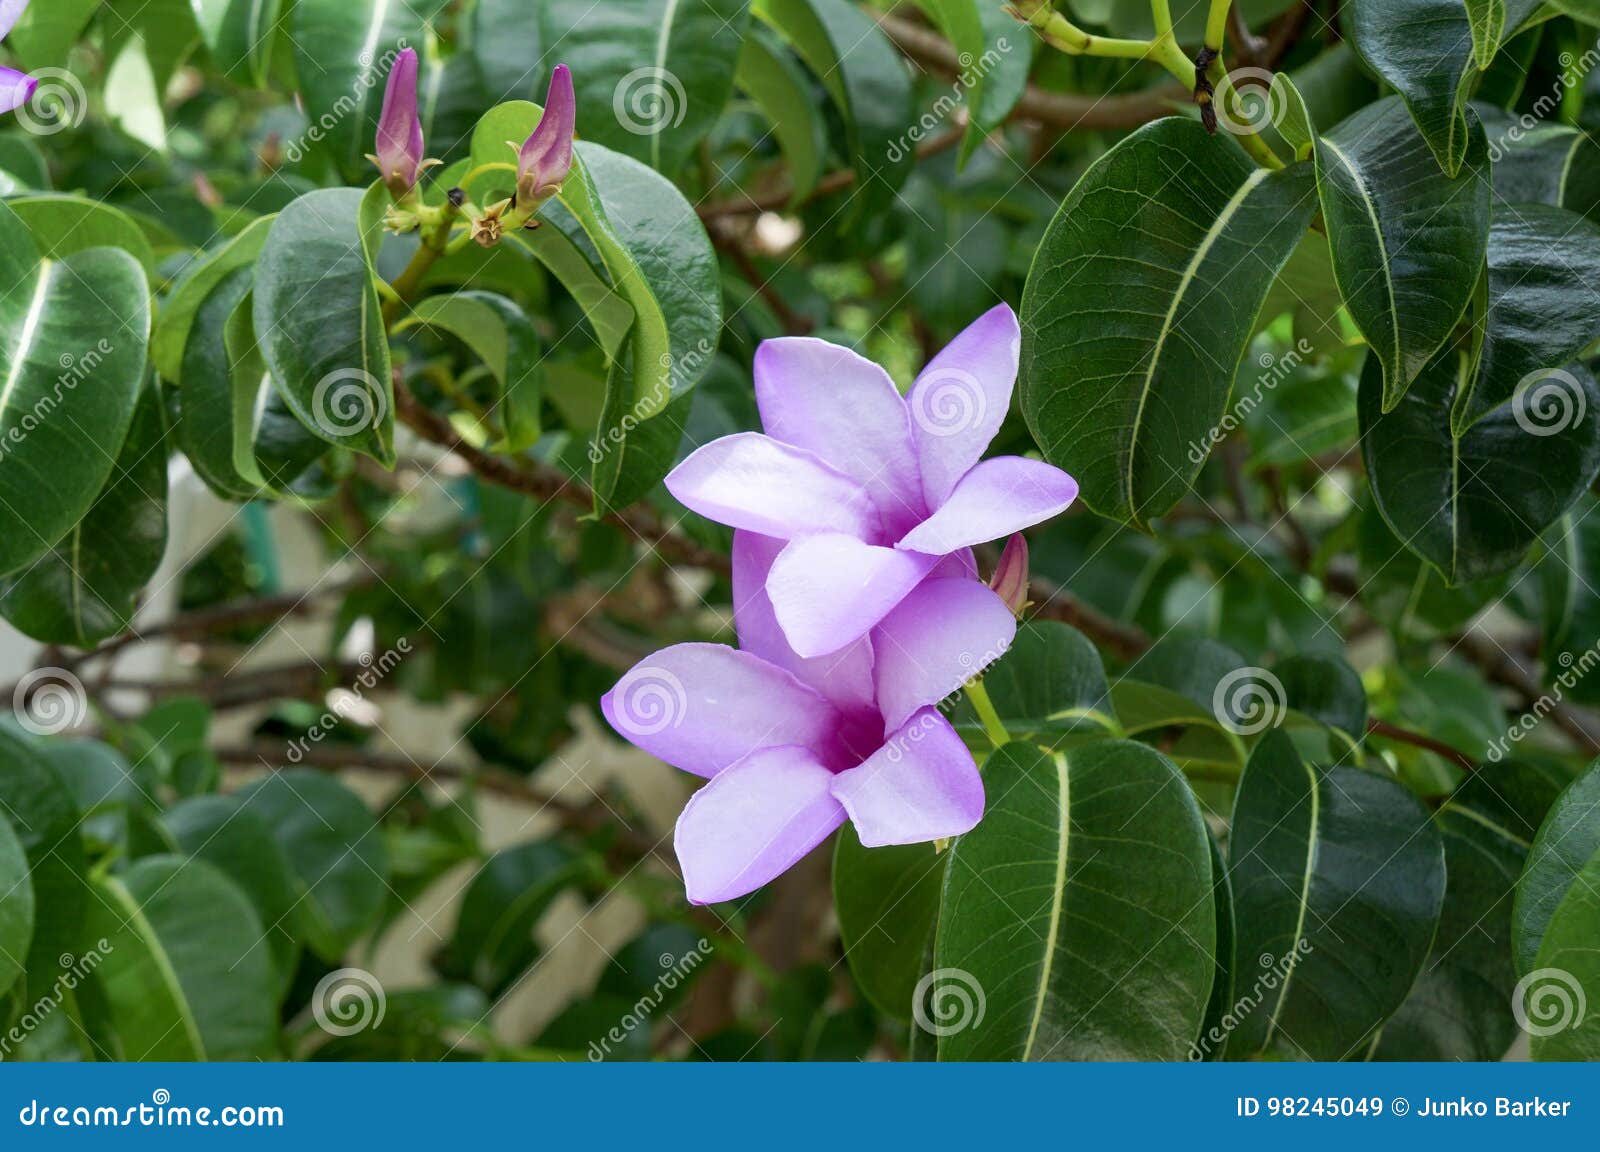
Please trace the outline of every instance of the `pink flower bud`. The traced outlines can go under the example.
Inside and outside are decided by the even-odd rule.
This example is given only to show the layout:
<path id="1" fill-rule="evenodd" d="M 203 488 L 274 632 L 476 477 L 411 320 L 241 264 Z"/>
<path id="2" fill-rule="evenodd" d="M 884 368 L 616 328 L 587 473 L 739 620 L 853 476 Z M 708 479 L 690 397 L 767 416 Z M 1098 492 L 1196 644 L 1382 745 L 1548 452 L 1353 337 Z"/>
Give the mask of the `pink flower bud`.
<path id="1" fill-rule="evenodd" d="M 1011 536 L 1005 547 L 989 585 L 1016 616 L 1020 617 L 1028 606 L 1029 564 L 1029 551 L 1025 537 L 1018 533 Z"/>
<path id="2" fill-rule="evenodd" d="M 408 48 L 400 53 L 389 74 L 376 137 L 376 153 L 369 157 L 378 167 L 382 178 L 396 200 L 405 197 L 415 187 L 422 166 L 424 141 L 417 103 L 418 59 L 415 50 Z"/>
<path id="3" fill-rule="evenodd" d="M 516 206 L 526 212 L 559 191 L 572 166 L 576 109 L 575 94 L 570 71 L 564 63 L 554 69 L 541 120 L 519 150 Z"/>

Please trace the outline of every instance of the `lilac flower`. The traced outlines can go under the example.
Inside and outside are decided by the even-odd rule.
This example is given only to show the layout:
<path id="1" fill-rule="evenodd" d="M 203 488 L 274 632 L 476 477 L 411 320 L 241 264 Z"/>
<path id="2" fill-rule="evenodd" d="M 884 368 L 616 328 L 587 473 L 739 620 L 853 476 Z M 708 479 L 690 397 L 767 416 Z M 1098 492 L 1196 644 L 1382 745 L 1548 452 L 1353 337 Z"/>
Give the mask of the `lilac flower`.
<path id="1" fill-rule="evenodd" d="M 11 112 L 25 104 L 33 95 L 38 85 L 37 80 L 21 72 L 0 66 L 0 113 Z M 28 7 L 29 0 L 0 0 L 0 41 L 6 37 Z"/>
<path id="2" fill-rule="evenodd" d="M 1018 363 L 1021 333 L 1014 312 L 1002 304 L 978 319 L 929 363 L 904 399 L 884 370 L 843 347 L 807 337 L 769 340 L 758 349 L 754 366 L 757 400 L 766 434 L 740 433 L 706 444 L 668 475 L 666 486 L 683 505 L 717 522 L 789 542 L 772 566 L 768 588 L 778 623 L 794 651 L 808 658 L 837 652 L 863 636 L 931 574 L 976 573 L 969 546 L 1013 533 L 1063 512 L 1077 496 L 1078 484 L 1050 464 L 1019 457 L 980 458 L 1007 415 Z"/>
<path id="3" fill-rule="evenodd" d="M 602 700 L 602 711 L 619 734 L 664 761 L 709 780 L 687 803 L 676 826 L 675 844 L 690 901 L 710 904 L 746 895 L 788 869 L 849 818 L 865 846 L 914 843 L 958 835 L 973 828 L 983 814 L 983 787 L 972 754 L 934 705 L 1006 650 L 1015 634 L 1016 621 L 997 595 L 969 575 L 928 578 L 862 638 L 825 658 L 802 658 L 787 645 L 766 592 L 771 567 L 785 542 L 740 530 L 734 537 L 733 583 L 738 650 L 718 644 L 680 644 L 655 653 L 632 668 Z"/>
<path id="4" fill-rule="evenodd" d="M 535 207 L 560 190 L 572 166 L 576 108 L 574 89 L 570 71 L 565 64 L 558 64 L 554 69 L 540 121 L 519 150 L 516 195 L 516 205 L 524 211 Z"/>
<path id="5" fill-rule="evenodd" d="M 406 197 L 416 185 L 423 163 L 424 137 L 418 110 L 418 56 L 414 49 L 406 48 L 399 55 L 389 73 L 376 136 L 376 153 L 368 157 L 379 169 L 382 178 L 396 200 Z"/>

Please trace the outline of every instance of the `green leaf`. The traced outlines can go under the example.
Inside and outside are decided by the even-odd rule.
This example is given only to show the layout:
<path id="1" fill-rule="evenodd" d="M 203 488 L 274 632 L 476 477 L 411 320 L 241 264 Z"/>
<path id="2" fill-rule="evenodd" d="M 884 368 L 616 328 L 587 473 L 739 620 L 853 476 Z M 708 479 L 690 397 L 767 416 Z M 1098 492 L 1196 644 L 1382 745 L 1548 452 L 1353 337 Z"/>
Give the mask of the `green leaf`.
<path id="1" fill-rule="evenodd" d="M 362 221 L 363 193 L 350 188 L 314 191 L 292 202 L 275 219 L 256 268 L 253 316 L 265 361 L 288 407 L 309 431 L 332 444 L 368 454 L 386 466 L 394 464 L 394 411 L 390 355 Z"/>
<path id="2" fill-rule="evenodd" d="M 757 25 L 748 30 L 735 70 L 735 85 L 754 101 L 772 124 L 787 169 L 791 205 L 800 203 L 813 191 L 821 175 L 827 137 L 805 72 L 765 27 Z"/>
<path id="3" fill-rule="evenodd" d="M 1287 706 L 1345 734 L 1358 743 L 1366 733 L 1367 699 L 1359 674 L 1343 658 L 1321 655 L 1297 655 L 1280 660 L 1271 670 L 1281 685 Z"/>
<path id="4" fill-rule="evenodd" d="M 30 973 L 49 974 L 59 969 L 59 956 L 77 953 L 81 940 L 81 924 L 87 901 L 84 852 L 79 833 L 80 815 L 72 793 L 56 768 L 36 747 L 13 729 L 0 725 L 0 811 L 5 813 L 26 853 L 35 901 L 34 935 L 26 963 Z"/>
<path id="5" fill-rule="evenodd" d="M 559 58 L 572 69 L 577 99 L 579 136 L 640 160 L 668 177 L 676 176 L 699 143 L 713 128 L 728 100 L 749 14 L 749 0 L 636 0 L 624 5 L 595 5 L 589 0 L 549 0 L 541 6 L 542 41 L 559 47 Z"/>
<path id="6" fill-rule="evenodd" d="M 1592 857 L 1577 876 L 1548 925 L 1532 971 L 1516 987 L 1519 1024 L 1532 1034 L 1529 1054 L 1537 1061 L 1600 1061 L 1600 1014 L 1589 1009 L 1600 997 L 1600 951 L 1594 944 L 1600 937 L 1600 853 Z"/>
<path id="7" fill-rule="evenodd" d="M 1375 502 L 1397 537 L 1452 584 L 1486 578 L 1515 568 L 1539 535 L 1577 501 L 1600 471 L 1600 390 L 1588 372 L 1574 362 L 1534 393 L 1526 410 L 1521 402 L 1502 404 L 1458 436 L 1452 433 L 1449 413 L 1471 378 L 1472 359 L 1452 349 L 1426 368 L 1395 410 L 1382 414 L 1380 372 L 1370 359 L 1362 377 L 1359 399 L 1363 453 Z"/>
<path id="8" fill-rule="evenodd" d="M 63 67 L 67 62 L 69 51 L 86 29 L 91 18 L 100 6 L 101 0 L 51 0 L 41 3 L 29 3 L 6 39 L 7 46 L 28 71 Z"/>
<path id="9" fill-rule="evenodd" d="M 1471 149 L 1471 117 L 1465 101 L 1492 51 L 1491 42 L 1503 41 L 1521 29 L 1538 5 L 1536 0 L 1354 0 L 1342 11 L 1344 31 L 1365 63 L 1400 94 L 1441 169 L 1452 177 L 1461 170 Z M 1502 10 L 1497 20 L 1488 11 L 1491 4 Z"/>
<path id="10" fill-rule="evenodd" d="M 1497 205 L 1540 203 L 1565 208 L 1600 222 L 1600 143 L 1585 131 L 1561 124 L 1539 124 L 1527 131 L 1506 112 L 1478 107 L 1491 141 L 1493 187 Z"/>
<path id="11" fill-rule="evenodd" d="M 553 840 L 527 842 L 495 853 L 475 875 L 462 900 L 456 928 L 440 959 L 440 971 L 450 978 L 468 980 L 493 995 L 499 993 L 539 955 L 532 935 L 535 925 L 557 895 L 584 876 L 583 862 L 569 848 Z"/>
<path id="12" fill-rule="evenodd" d="M 999 716 L 1013 738 L 1040 741 L 1059 747 L 1068 734 L 1102 735 L 1119 732 L 1100 655 L 1085 635 L 1062 623 L 1045 621 L 1021 623 L 1011 647 L 1000 661 L 986 671 L 982 681 Z M 961 712 L 963 727 L 977 726 L 966 705 Z"/>
<path id="13" fill-rule="evenodd" d="M 1382 1060 L 1485 1061 L 1502 1059 L 1517 1034 L 1511 1002 L 1517 974 L 1512 962 L 1512 891 L 1528 851 L 1530 839 L 1560 787 L 1546 771 L 1529 762 L 1509 761 L 1484 765 L 1470 776 L 1434 817 L 1444 845 L 1448 881 L 1438 930 L 1429 957 L 1407 999 L 1385 1026 L 1373 1058 Z"/>
<path id="14" fill-rule="evenodd" d="M 1314 141 L 1319 197 L 1331 250 L 1334 274 L 1351 316 L 1382 365 L 1384 409 L 1390 409 L 1449 338 L 1470 301 L 1483 264 L 1490 216 L 1489 162 L 1483 128 L 1472 114 L 1459 174 L 1453 178 L 1442 173 L 1400 100 L 1393 97 L 1370 105 Z M 1294 85 L 1285 78 L 1280 82 L 1291 92 Z"/>
<path id="15" fill-rule="evenodd" d="M 409 46 L 421 53 L 427 42 L 431 22 L 444 6 L 444 0 L 295 0 L 289 26 L 297 74 L 308 120 L 320 128 L 322 142 L 341 173 L 351 181 L 371 175 L 365 155 L 372 150 L 387 75 L 401 49 Z"/>
<path id="16" fill-rule="evenodd" d="M 7 203 L 27 227 L 39 251 L 49 259 L 62 259 L 96 247 L 121 248 L 136 259 L 149 275 L 156 269 L 156 259 L 146 235 L 128 214 L 113 206 L 97 200 L 61 194 L 40 194 L 9 199 Z"/>
<path id="17" fill-rule="evenodd" d="M 139 595 L 160 564 L 167 544 L 167 441 L 161 389 L 153 383 L 145 389 L 110 478 L 86 514 L 51 550 L 23 571 L 0 580 L 0 615 L 27 635 L 45 642 L 87 648 L 130 627 L 138 605 Z"/>
<path id="18" fill-rule="evenodd" d="M 916 4 L 955 46 L 962 71 L 952 89 L 954 98 L 963 102 L 970 110 L 969 124 L 958 155 L 963 166 L 985 138 L 1005 121 L 1024 91 L 1033 59 L 1034 37 L 1001 7 L 972 0 L 915 0 Z"/>
<path id="19" fill-rule="evenodd" d="M 537 85 L 543 78 L 545 54 L 540 18 L 523 0 L 477 0 L 472 12 L 470 49 L 476 62 L 491 104 L 520 98 L 542 97 L 544 93 Z"/>
<path id="20" fill-rule="evenodd" d="M 1216 915 L 1215 972 L 1202 1027 L 1191 1054 L 1191 1059 L 1216 1060 L 1221 1058 L 1225 1049 L 1231 1012 L 1234 1005 L 1234 984 L 1233 959 L 1235 927 L 1231 887 L 1221 849 L 1215 836 L 1207 832 L 1213 882 L 1213 901 Z"/>
<path id="21" fill-rule="evenodd" d="M 144 274 L 128 254 L 103 248 L 77 253 L 61 260 L 40 260 L 23 223 L 9 208 L 0 208 L 0 278 L 17 288 L 0 300 L 0 358 L 7 367 L 0 393 L 0 449 L 9 467 L 0 470 L 0 572 L 12 572 L 42 556 L 87 513 L 111 472 L 131 422 L 143 376 L 149 326 L 149 303 Z M 52 483 L 42 486 L 34 478 L 49 474 Z"/>
<path id="22" fill-rule="evenodd" d="M 1052 755 L 1019 743 L 995 751 L 984 768 L 989 805 L 984 821 L 951 848 L 936 940 L 932 1020 L 944 1029 L 938 1045 L 940 1060 L 1186 1059 L 1201 1025 L 1214 978 L 1215 915 L 1208 835 L 1194 796 L 1176 768 L 1162 755 L 1143 745 L 1111 740 Z M 950 1021 L 938 1010 L 964 994 L 976 1009 Z"/>
<path id="23" fill-rule="evenodd" d="M 503 296 L 481 291 L 468 291 L 425 298 L 414 308 L 411 320 L 450 333 L 462 341 L 489 369 L 500 386 L 500 400 L 492 412 L 502 423 L 506 434 L 497 448 L 507 452 L 521 452 L 539 439 L 543 373 L 541 341 L 531 322 L 518 306 Z"/>
<path id="24" fill-rule="evenodd" d="M 279 1000 L 293 976 L 300 948 L 293 934 L 298 893 L 293 871 L 267 820 L 233 796 L 207 795 L 190 797 L 174 805 L 161 816 L 161 825 L 184 854 L 216 867 L 236 883 L 253 904 L 263 926 L 264 946 L 273 959 Z"/>
<path id="25" fill-rule="evenodd" d="M 275 772 L 235 793 L 246 810 L 261 816 L 272 829 L 297 882 L 295 911 L 300 933 L 314 953 L 330 963 L 337 962 L 347 948 L 375 925 L 383 909 L 388 868 L 387 852 L 378 824 L 363 802 L 339 782 L 314 770 L 292 769 Z"/>
<path id="26" fill-rule="evenodd" d="M 271 74 L 272 54 L 278 38 L 282 0 L 192 0 L 203 38 L 217 65 L 232 82 L 266 87 Z"/>
<path id="27" fill-rule="evenodd" d="M 847 223 L 872 219 L 889 204 L 913 167 L 915 148 L 905 135 L 913 110 L 911 82 L 902 57 L 871 17 L 846 0 L 754 0 L 754 14 L 782 35 L 823 85 L 847 130 L 845 153 L 857 176 L 840 219 Z"/>
<path id="28" fill-rule="evenodd" d="M 267 241 L 274 217 L 266 216 L 254 220 L 238 234 L 212 253 L 199 257 L 167 297 L 156 321 L 151 340 L 150 356 L 159 374 L 170 383 L 177 384 L 182 381 L 182 359 L 201 306 L 215 292 L 222 281 L 237 269 L 255 263 Z"/>
<path id="29" fill-rule="evenodd" d="M 1587 494 L 1545 536 L 1545 552 L 1535 566 L 1543 612 L 1541 654 L 1546 686 L 1559 685 L 1564 697 L 1588 705 L 1600 700 L 1600 683 L 1591 682 L 1587 674 L 1595 662 L 1594 641 L 1600 634 L 1600 520 L 1593 518 L 1598 502 Z"/>
<path id="30" fill-rule="evenodd" d="M 118 1042 L 117 1058 L 128 1061 L 261 1059 L 272 1055 L 277 1034 L 272 962 L 262 939 L 262 922 L 247 898 L 227 877 L 207 863 L 157 855 L 139 861 L 123 872 L 95 880 L 86 931 L 89 938 L 107 941 L 93 974 Z"/>
<path id="31" fill-rule="evenodd" d="M 1512 929 L 1513 953 L 1517 972 L 1525 976 L 1543 963 L 1540 956 L 1546 935 L 1562 903 L 1589 866 L 1600 856 L 1600 762 L 1594 763 L 1561 793 L 1538 829 L 1516 888 Z"/>
<path id="32" fill-rule="evenodd" d="M 1297 1059 L 1339 1060 L 1360 1056 L 1380 1026 L 1404 1000 L 1423 963 L 1438 924 L 1445 886 L 1445 862 L 1439 834 L 1416 796 L 1388 777 L 1346 766 L 1320 767 L 1304 761 L 1286 734 L 1271 731 L 1258 742 L 1240 782 L 1232 821 L 1230 868 L 1237 932 L 1235 951 L 1236 997 L 1246 998 L 1245 980 L 1257 981 L 1254 1010 L 1242 1014 L 1227 1044 L 1231 1059 L 1264 1052 Z"/>
<path id="33" fill-rule="evenodd" d="M 33 937 L 35 916 L 34 889 L 30 878 L 27 854 L 6 816 L 0 813 L 0 997 L 4 996 L 25 972 L 24 959 L 28 954 Z"/>
<path id="34" fill-rule="evenodd" d="M 836 841 L 833 863 L 833 894 L 843 948 L 857 986 L 868 1000 L 882 1012 L 901 1021 L 910 1017 L 927 950 L 932 940 L 944 878 L 945 855 L 927 843 L 865 849 L 848 823 Z"/>
<path id="35" fill-rule="evenodd" d="M 1178 502 L 1203 464 L 1209 434 L 1221 419 L 1261 304 L 1316 209 L 1309 164 L 1274 173 L 1256 167 L 1226 135 L 1209 136 L 1197 122 L 1169 117 L 1139 129 L 1097 160 L 1064 201 L 1037 249 L 1022 300 L 1022 411 L 1047 458 L 1079 479 L 1084 499 L 1097 513 L 1143 526 Z"/>

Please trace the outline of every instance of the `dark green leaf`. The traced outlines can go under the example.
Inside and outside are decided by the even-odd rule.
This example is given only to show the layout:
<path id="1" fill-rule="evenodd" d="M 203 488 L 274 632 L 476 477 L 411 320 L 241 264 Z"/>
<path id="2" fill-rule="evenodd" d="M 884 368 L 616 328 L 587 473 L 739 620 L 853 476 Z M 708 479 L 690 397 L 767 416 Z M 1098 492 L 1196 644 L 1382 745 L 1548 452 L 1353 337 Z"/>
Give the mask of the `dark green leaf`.
<path id="1" fill-rule="evenodd" d="M 503 424 L 505 435 L 498 448 L 508 452 L 520 452 L 533 445 L 540 436 L 540 409 L 543 379 L 542 346 L 537 332 L 523 311 L 507 298 L 489 292 L 467 291 L 450 295 L 429 297 L 419 302 L 412 314 L 416 322 L 450 333 L 467 345 L 489 369 L 500 386 L 500 401 L 491 412 Z"/>
<path id="2" fill-rule="evenodd" d="M 833 895 L 845 954 L 858 987 L 875 1008 L 897 1019 L 908 1019 L 938 915 L 946 858 L 930 843 L 864 849 L 851 826 L 845 825 L 836 842 L 833 865 Z"/>
<path id="3" fill-rule="evenodd" d="M 532 935 L 535 925 L 556 896 L 583 876 L 583 862 L 570 850 L 556 841 L 533 841 L 500 851 L 489 858 L 473 880 L 463 898 L 456 928 L 440 960 L 441 971 L 452 978 L 468 980 L 492 994 L 497 994 L 537 957 L 538 949 Z"/>
<path id="4" fill-rule="evenodd" d="M 6 816 L 0 812 L 0 997 L 4 996 L 24 973 L 24 959 L 28 954 L 33 939 L 35 912 L 33 885 L 30 878 L 27 854 Z"/>
<path id="5" fill-rule="evenodd" d="M 35 915 L 32 945 L 26 959 L 31 983 L 36 977 L 47 985 L 60 966 L 58 958 L 80 952 L 82 920 L 88 900 L 85 878 L 86 866 L 79 831 L 80 814 L 71 792 L 57 770 L 35 745 L 9 727 L 0 726 L 0 811 L 9 820 L 27 856 L 34 898 Z"/>
<path id="6" fill-rule="evenodd" d="M 1588 866 L 1600 856 L 1600 762 L 1595 764 L 1563 791 L 1538 829 L 1517 885 L 1512 930 L 1513 953 L 1518 974 L 1526 975 L 1542 963 L 1540 955 L 1545 936 L 1560 906 Z"/>

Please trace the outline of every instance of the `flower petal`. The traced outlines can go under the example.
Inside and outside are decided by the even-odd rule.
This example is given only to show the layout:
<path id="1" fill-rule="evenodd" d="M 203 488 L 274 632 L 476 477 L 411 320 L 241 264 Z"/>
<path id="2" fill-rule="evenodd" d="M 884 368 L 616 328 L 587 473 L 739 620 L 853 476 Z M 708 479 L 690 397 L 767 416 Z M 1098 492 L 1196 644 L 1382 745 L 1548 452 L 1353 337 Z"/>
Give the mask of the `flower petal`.
<path id="1" fill-rule="evenodd" d="M 907 398 L 925 500 L 928 508 L 937 511 L 964 474 L 979 460 L 1002 425 L 1008 411 L 1020 359 L 1020 326 L 1012 309 L 1003 303 L 986 313 L 956 337 L 924 367 Z"/>
<path id="2" fill-rule="evenodd" d="M 847 812 L 864 847 L 917 843 L 964 834 L 981 820 L 985 803 L 983 785 L 974 759 L 952 726 L 933 708 L 918 711 L 869 760 L 832 778 L 832 793 Z"/>
<path id="3" fill-rule="evenodd" d="M 877 696 L 886 729 L 895 730 L 920 708 L 933 705 L 961 687 L 1009 649 L 1016 633 L 1016 619 L 995 591 L 972 579 L 929 579 L 912 591 L 872 632 Z"/>
<path id="4" fill-rule="evenodd" d="M 841 716 L 825 699 L 783 670 L 751 654 L 718 644 L 688 643 L 666 648 L 649 656 L 630 669 L 601 700 L 602 713 L 617 733 L 638 747 L 683 770 L 709 777 L 762 748 L 784 745 L 801 745 L 832 765 L 843 763 L 836 738 Z"/>
<path id="5" fill-rule="evenodd" d="M 1054 517 L 1071 505 L 1078 492 L 1078 484 L 1071 476 L 1047 463 L 1020 457 L 998 457 L 978 463 L 961 481 L 940 509 L 902 538 L 897 547 L 940 556 L 966 546 L 1001 538 Z"/>
<path id="6" fill-rule="evenodd" d="M 519 149 L 517 191 L 519 204 L 526 208 L 547 197 L 561 186 L 569 174 L 573 159 L 576 106 L 574 87 L 569 68 L 564 64 L 557 64 L 553 71 L 540 121 Z"/>
<path id="7" fill-rule="evenodd" d="M 810 451 L 861 485 L 873 499 L 892 539 L 926 516 L 906 404 L 885 370 L 848 348 L 812 337 L 768 339 L 757 349 L 753 368 L 756 395 L 763 426 L 768 436 Z"/>
<path id="8" fill-rule="evenodd" d="M 719 523 L 787 540 L 819 533 L 843 533 L 863 539 L 878 539 L 881 525 L 875 507 L 863 488 L 809 452 L 757 433 L 739 433 L 713 441 L 694 452 L 665 478 L 666 488 L 685 506 Z"/>
<path id="9" fill-rule="evenodd" d="M 683 872 L 688 899 L 694 904 L 710 904 L 741 897 L 769 882 L 804 857 L 844 822 L 845 811 L 829 792 L 835 776 L 803 749 L 792 747 L 767 749 L 724 771 L 690 798 L 676 824 L 675 847 Z"/>
<path id="10" fill-rule="evenodd" d="M 792 648 L 803 657 L 817 657 L 836 652 L 865 635 L 921 581 L 937 561 L 919 553 L 874 546 L 847 535 L 827 534 L 793 542 L 779 555 L 766 584 L 777 620 Z"/>
<path id="11" fill-rule="evenodd" d="M 29 0 L 0 0 L 0 40 L 7 36 L 28 7 Z"/>
<path id="12" fill-rule="evenodd" d="M 32 96 L 39 83 L 36 79 L 24 73 L 0 66 L 0 114 L 11 112 L 25 104 Z"/>
<path id="13" fill-rule="evenodd" d="M 868 713 L 877 721 L 874 690 L 872 646 L 866 636 L 832 654 L 807 660 L 794 653 L 777 621 L 765 586 L 772 566 L 786 542 L 747 531 L 734 533 L 732 553 L 732 584 L 735 626 L 740 648 L 786 670 L 831 701 L 845 714 Z M 882 727 L 879 719 L 872 746 L 882 739 Z"/>
<path id="14" fill-rule="evenodd" d="M 382 176 L 396 196 L 402 196 L 415 185 L 423 155 L 424 146 L 423 131 L 418 111 L 418 56 L 414 49 L 406 48 L 399 54 L 389 72 L 375 139 L 375 156 Z"/>

